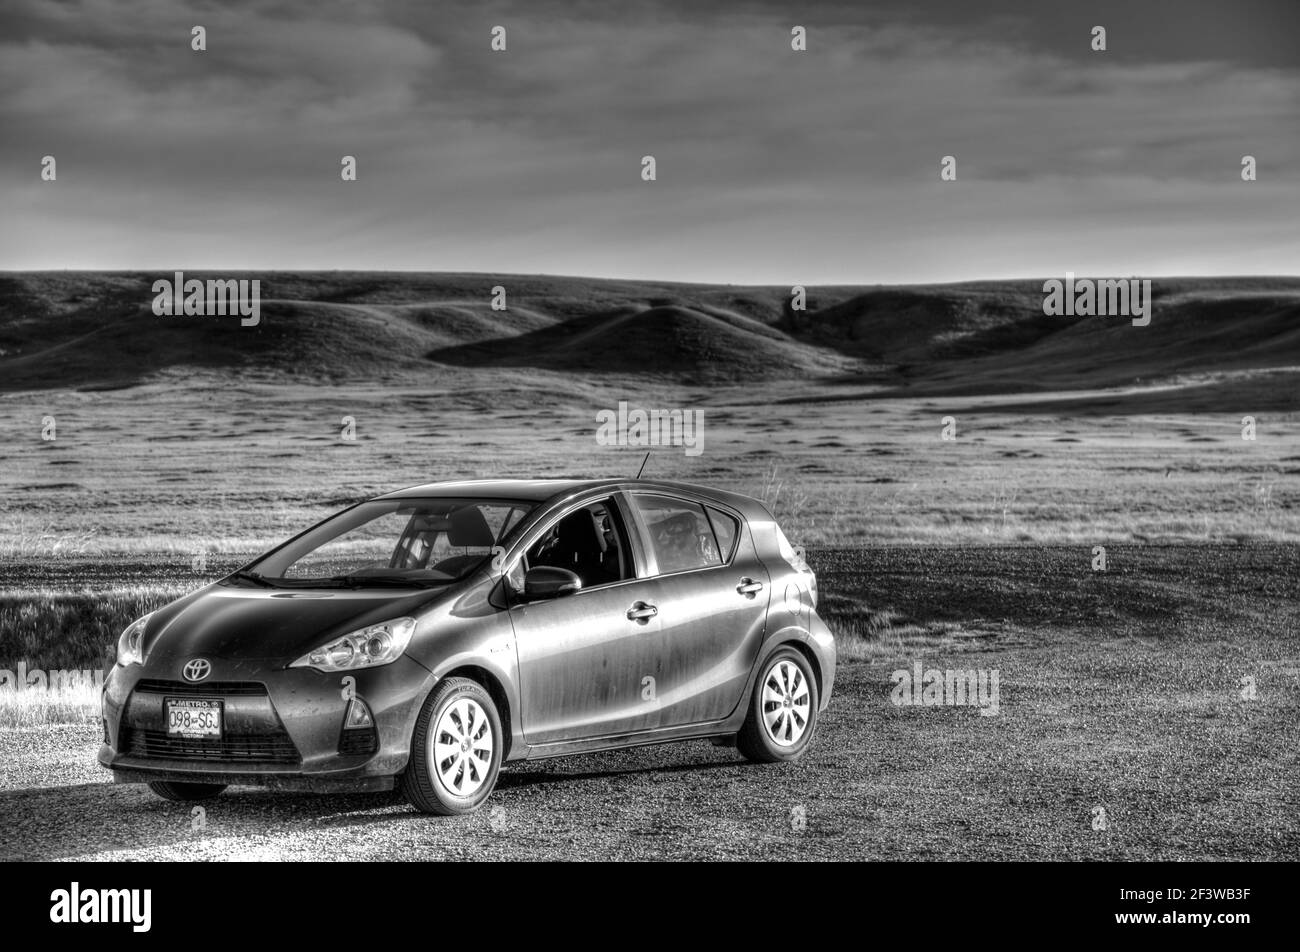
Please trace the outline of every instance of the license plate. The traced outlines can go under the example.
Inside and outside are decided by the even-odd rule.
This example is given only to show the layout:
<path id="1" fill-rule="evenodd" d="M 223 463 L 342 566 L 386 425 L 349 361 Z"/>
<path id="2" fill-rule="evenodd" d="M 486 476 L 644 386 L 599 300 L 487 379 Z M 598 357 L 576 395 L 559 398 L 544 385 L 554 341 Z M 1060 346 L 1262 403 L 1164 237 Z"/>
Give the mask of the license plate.
<path id="1" fill-rule="evenodd" d="M 215 699 L 191 698 L 165 698 L 165 708 L 168 734 L 183 737 L 201 738 L 206 737 L 220 738 L 222 734 L 222 701 Z"/>

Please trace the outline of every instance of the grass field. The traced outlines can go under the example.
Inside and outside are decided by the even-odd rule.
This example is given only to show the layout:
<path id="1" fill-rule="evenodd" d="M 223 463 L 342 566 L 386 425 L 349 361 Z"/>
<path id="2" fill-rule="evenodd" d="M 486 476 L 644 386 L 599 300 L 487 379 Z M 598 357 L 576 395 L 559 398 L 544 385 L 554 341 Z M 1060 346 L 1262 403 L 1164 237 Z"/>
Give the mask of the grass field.
<path id="1" fill-rule="evenodd" d="M 1008 412 L 1000 406 L 1009 398 L 851 399 L 828 383 L 791 386 L 787 403 L 779 386 L 702 391 L 661 388 L 642 405 L 703 411 L 704 452 L 693 458 L 672 447 L 653 449 L 647 473 L 745 491 L 770 501 L 790 534 L 806 545 L 964 543 L 1300 540 L 1300 445 L 1295 414 L 1259 414 L 1254 442 L 1242 439 L 1240 419 L 1251 407 L 1225 407 L 1222 412 L 1069 418 Z M 292 387 L 241 388 L 188 380 L 105 393 L 17 393 L 0 402 L 0 420 L 17 437 L 6 446 L 0 485 L 0 557 L 41 560 L 61 555 L 169 554 L 188 563 L 193 554 L 257 550 L 359 498 L 409 484 L 490 474 L 611 476 L 635 474 L 644 450 L 596 444 L 596 413 L 626 397 L 617 387 L 545 401 L 541 392 L 494 393 L 459 385 L 431 390 Z M 44 417 L 57 420 L 57 440 L 39 439 Z M 356 421 L 356 441 L 340 439 L 344 417 Z M 956 439 L 942 439 L 944 416 L 955 419 Z"/>
<path id="2" fill-rule="evenodd" d="M 627 399 L 634 407 L 702 413 L 702 452 L 694 457 L 678 446 L 653 447 L 646 473 L 740 490 L 767 500 L 797 542 L 815 545 L 1300 541 L 1300 278 L 1164 279 L 1156 282 L 1152 322 L 1139 329 L 1122 320 L 1043 317 L 1041 284 L 1027 280 L 893 288 L 810 287 L 806 312 L 789 308 L 789 288 L 716 286 L 503 275 L 326 273 L 261 275 L 266 308 L 256 329 L 222 318 L 157 318 L 150 312 L 150 274 L 50 273 L 0 275 L 0 423 L 9 437 L 0 452 L 0 558 L 41 562 L 59 555 L 191 558 L 259 550 L 348 502 L 397 487 L 445 479 L 512 475 L 627 476 L 641 467 L 643 447 L 599 445 L 596 415 Z M 492 310 L 490 288 L 509 288 L 508 310 Z"/>

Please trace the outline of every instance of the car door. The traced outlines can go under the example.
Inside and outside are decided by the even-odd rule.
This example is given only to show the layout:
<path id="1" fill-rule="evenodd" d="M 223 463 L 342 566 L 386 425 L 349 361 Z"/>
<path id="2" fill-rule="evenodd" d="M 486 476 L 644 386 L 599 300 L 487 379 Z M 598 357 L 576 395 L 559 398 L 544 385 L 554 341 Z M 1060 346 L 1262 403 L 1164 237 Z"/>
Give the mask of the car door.
<path id="1" fill-rule="evenodd" d="M 745 520 L 739 515 L 704 502 L 657 492 L 631 493 L 632 508 L 652 572 L 647 596 L 658 606 L 664 653 L 659 691 L 662 711 L 660 726 L 671 727 L 717 721 L 729 716 L 742 701 L 742 695 L 762 643 L 768 610 L 770 583 L 767 568 L 760 562 Z"/>
<path id="2" fill-rule="evenodd" d="M 525 555 L 506 573 L 513 593 L 522 592 L 522 574 L 536 563 L 571 569 L 584 579 L 581 591 L 541 601 L 526 601 L 512 594 L 509 612 L 515 632 L 519 663 L 522 724 L 529 745 L 555 744 L 655 728 L 661 719 L 655 686 L 661 675 L 662 629 L 655 607 L 648 597 L 651 584 L 641 577 L 642 556 L 628 529 L 628 518 L 616 495 L 577 504 L 558 514 L 526 542 Z"/>

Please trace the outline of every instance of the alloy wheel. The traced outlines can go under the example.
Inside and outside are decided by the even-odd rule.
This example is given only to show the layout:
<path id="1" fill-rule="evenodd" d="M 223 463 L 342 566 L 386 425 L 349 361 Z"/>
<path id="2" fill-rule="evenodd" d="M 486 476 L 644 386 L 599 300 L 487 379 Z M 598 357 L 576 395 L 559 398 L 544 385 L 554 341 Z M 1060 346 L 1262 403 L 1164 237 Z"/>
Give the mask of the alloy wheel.
<path id="1" fill-rule="evenodd" d="M 448 704 L 439 718 L 436 729 L 429 736 L 431 751 L 430 761 L 440 782 L 448 792 L 457 797 L 471 797 L 488 778 L 492 764 L 493 738 L 491 723 L 484 709 L 472 698 L 460 697 Z"/>
<path id="2" fill-rule="evenodd" d="M 791 747 L 798 743 L 808 727 L 811 699 L 807 678 L 796 663 L 788 658 L 782 658 L 772 665 L 765 676 L 762 694 L 762 719 L 764 730 L 773 743 L 782 747 Z"/>

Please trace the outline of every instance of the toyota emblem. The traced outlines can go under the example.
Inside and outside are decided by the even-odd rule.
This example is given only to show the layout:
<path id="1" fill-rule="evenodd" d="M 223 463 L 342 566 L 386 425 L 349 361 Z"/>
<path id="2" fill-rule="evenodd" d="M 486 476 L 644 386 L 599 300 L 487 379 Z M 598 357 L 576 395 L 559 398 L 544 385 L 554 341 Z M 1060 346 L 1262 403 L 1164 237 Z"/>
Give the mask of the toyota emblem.
<path id="1" fill-rule="evenodd" d="M 204 680 L 211 672 L 211 664 L 207 659 L 197 658 L 191 660 L 185 664 L 182 670 L 183 677 L 188 681 L 193 682 L 198 682 Z"/>

